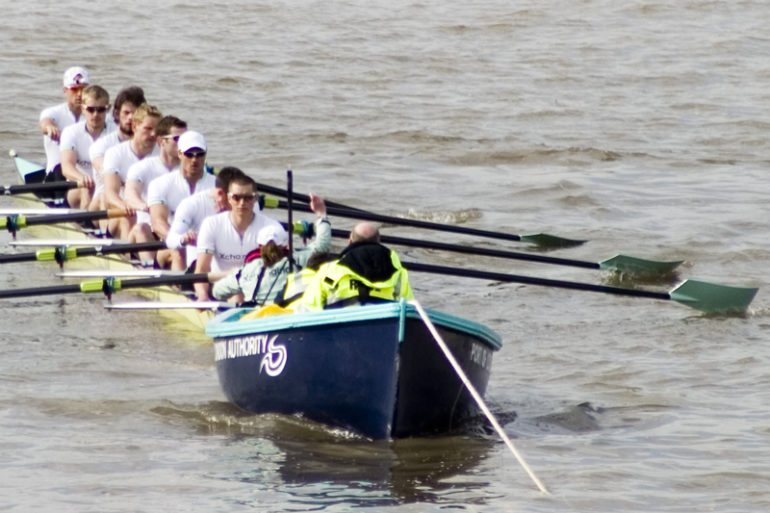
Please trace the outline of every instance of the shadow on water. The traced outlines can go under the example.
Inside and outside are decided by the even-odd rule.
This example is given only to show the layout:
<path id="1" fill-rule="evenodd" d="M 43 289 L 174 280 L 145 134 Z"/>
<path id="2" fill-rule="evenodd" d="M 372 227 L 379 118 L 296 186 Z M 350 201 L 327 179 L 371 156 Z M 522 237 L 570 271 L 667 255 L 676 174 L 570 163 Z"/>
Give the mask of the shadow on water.
<path id="1" fill-rule="evenodd" d="M 672 417 L 667 413 L 673 408 L 669 406 L 652 404 L 616 407 L 597 407 L 588 402 L 583 402 L 552 413 L 519 418 L 515 426 L 510 426 L 519 433 L 531 437 L 541 436 L 547 434 L 556 434 L 577 435 L 606 430 L 627 429 L 641 430 L 659 426 L 671 421 Z"/>
<path id="2" fill-rule="evenodd" d="M 298 417 L 268 414 L 251 415 L 226 402 L 212 402 L 199 405 L 181 405 L 168 403 L 153 408 L 152 412 L 168 422 L 195 431 L 202 436 L 217 436 L 225 439 L 222 449 L 229 450 L 235 459 L 227 460 L 228 471 L 217 478 L 247 484 L 258 490 L 278 492 L 298 510 L 321 509 L 341 504 L 365 507 L 383 507 L 415 503 L 427 503 L 446 508 L 488 504 L 497 497 L 490 481 L 487 459 L 506 451 L 501 441 L 484 416 L 477 418 L 464 433 L 435 437 L 372 441 L 343 430 L 333 429 Z M 625 407 L 596 407 L 586 402 L 541 415 L 537 414 L 520 417 L 511 409 L 497 405 L 492 412 L 509 437 L 580 436 L 605 430 L 650 428 L 670 421 L 669 406 L 641 405 Z"/>
<path id="3" fill-rule="evenodd" d="M 226 435 L 229 445 L 239 446 L 244 451 L 240 463 L 254 466 L 253 472 L 240 473 L 237 480 L 265 486 L 265 466 L 274 468 L 280 484 L 296 501 L 309 504 L 352 503 L 369 506 L 384 506 L 416 502 L 447 504 L 461 502 L 483 503 L 488 497 L 480 491 L 489 485 L 478 468 L 500 442 L 497 438 L 483 435 L 483 428 L 475 427 L 476 434 L 456 434 L 432 438 L 416 438 L 372 441 L 343 430 L 333 429 L 298 417 L 268 414 L 254 415 L 246 413 L 227 403 L 213 402 L 202 406 L 168 405 L 155 407 L 152 411 L 171 422 L 188 424 L 202 435 Z"/>

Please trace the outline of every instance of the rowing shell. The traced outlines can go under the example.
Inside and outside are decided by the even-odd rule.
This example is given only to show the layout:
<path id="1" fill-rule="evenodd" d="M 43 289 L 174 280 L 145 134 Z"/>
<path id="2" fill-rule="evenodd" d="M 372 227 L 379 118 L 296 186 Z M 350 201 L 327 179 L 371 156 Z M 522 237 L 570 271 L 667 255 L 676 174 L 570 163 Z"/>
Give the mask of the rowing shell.
<path id="1" fill-rule="evenodd" d="M 25 232 L 36 237 L 29 240 L 29 245 L 36 245 L 36 239 L 45 239 L 49 242 L 66 240 L 77 246 L 112 245 L 123 243 L 112 239 L 100 239 L 90 235 L 76 224 L 65 224 L 63 225 L 41 225 L 29 227 Z M 78 258 L 64 262 L 68 270 L 79 269 L 94 271 L 103 276 L 130 275 L 143 269 L 124 257 L 104 255 Z M 200 310 L 196 308 L 183 308 L 159 308 L 158 311 L 164 316 L 175 322 L 178 326 L 202 331 L 213 316 L 212 310 Z M 190 296 L 171 287 L 163 286 L 150 288 L 134 289 L 133 292 L 152 302 L 182 305 L 194 303 Z M 44 167 L 14 154 L 13 159 L 20 182 L 25 184 L 40 183 L 46 175 Z M 58 206 L 57 202 L 30 195 L 13 197 L 24 200 L 36 203 L 35 210 L 53 213 L 64 209 Z"/>

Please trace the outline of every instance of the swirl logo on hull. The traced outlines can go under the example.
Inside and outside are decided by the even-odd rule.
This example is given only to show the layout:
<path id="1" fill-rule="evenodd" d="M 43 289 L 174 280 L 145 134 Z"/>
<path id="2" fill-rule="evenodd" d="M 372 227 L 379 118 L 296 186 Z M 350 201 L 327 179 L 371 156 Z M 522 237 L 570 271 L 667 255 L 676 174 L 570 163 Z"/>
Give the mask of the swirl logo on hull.
<path id="1" fill-rule="evenodd" d="M 264 355 L 260 364 L 260 371 L 264 370 L 266 374 L 272 377 L 280 375 L 284 368 L 287 361 L 287 351 L 285 346 L 281 344 L 276 344 L 277 335 L 274 335 L 269 341 L 267 345 L 267 354 Z"/>

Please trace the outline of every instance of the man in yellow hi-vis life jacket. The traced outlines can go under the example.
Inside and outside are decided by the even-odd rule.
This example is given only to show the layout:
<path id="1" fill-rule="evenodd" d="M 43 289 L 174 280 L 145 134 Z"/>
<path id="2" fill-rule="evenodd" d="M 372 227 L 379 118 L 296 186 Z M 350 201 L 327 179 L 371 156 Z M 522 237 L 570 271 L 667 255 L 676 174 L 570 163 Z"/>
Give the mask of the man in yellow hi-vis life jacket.
<path id="1" fill-rule="evenodd" d="M 305 267 L 291 274 L 286 277 L 286 285 L 275 301 L 276 304 L 288 310 L 296 310 L 300 304 L 305 291 L 314 280 L 317 273 L 320 267 L 325 264 L 337 260 L 338 255 L 330 252 L 316 252 L 311 255 L 307 261 Z"/>
<path id="2" fill-rule="evenodd" d="M 348 246 L 341 254 L 339 259 L 322 266 L 303 294 L 300 310 L 310 311 L 352 305 L 397 300 L 403 298 L 409 300 L 414 298 L 408 279 L 408 273 L 402 266 L 397 254 L 379 243 L 379 230 L 372 223 L 364 222 L 356 225 L 351 232 Z"/>

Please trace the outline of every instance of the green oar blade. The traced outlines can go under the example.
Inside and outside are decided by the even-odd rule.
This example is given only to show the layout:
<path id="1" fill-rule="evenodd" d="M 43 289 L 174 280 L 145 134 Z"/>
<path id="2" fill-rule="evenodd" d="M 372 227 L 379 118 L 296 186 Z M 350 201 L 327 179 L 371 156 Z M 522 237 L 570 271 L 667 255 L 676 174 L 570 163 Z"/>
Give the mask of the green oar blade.
<path id="1" fill-rule="evenodd" d="M 548 234 L 539 234 L 521 235 L 519 240 L 534 244 L 542 248 L 565 248 L 578 246 L 584 244 L 586 240 L 578 240 L 565 238 Z"/>
<path id="2" fill-rule="evenodd" d="M 745 312 L 759 289 L 753 288 L 727 286 L 694 280 L 687 280 L 669 293 L 671 299 L 696 309 L 709 313 L 738 313 Z"/>
<path id="3" fill-rule="evenodd" d="M 683 261 L 656 261 L 629 256 L 621 255 L 617 255 L 599 263 L 600 269 L 617 271 L 625 273 L 641 275 L 661 275 L 673 272 Z"/>

